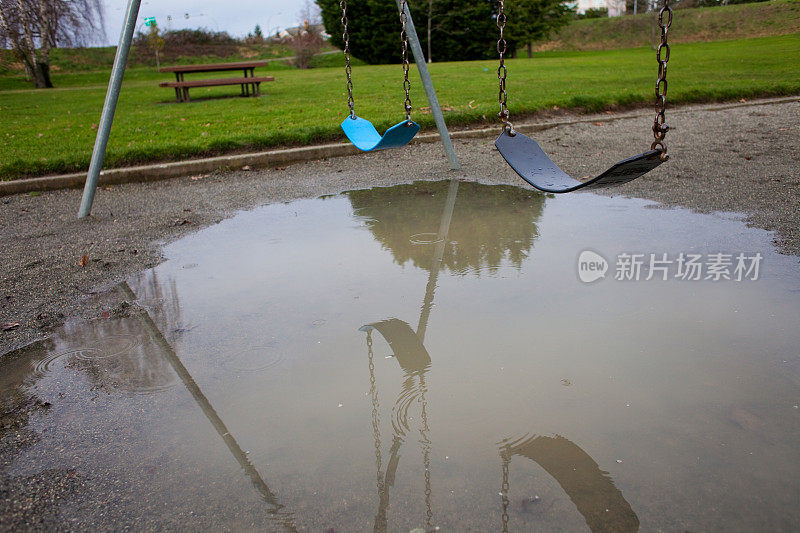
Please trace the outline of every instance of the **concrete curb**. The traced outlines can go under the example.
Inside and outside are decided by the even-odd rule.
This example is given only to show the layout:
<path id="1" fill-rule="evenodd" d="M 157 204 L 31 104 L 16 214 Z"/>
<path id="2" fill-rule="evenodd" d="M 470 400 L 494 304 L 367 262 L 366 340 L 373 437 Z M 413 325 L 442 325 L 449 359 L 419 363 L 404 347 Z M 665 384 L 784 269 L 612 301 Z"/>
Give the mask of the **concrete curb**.
<path id="1" fill-rule="evenodd" d="M 154 181 L 222 170 L 234 170 L 246 166 L 255 167 L 270 167 L 325 158 L 355 155 L 361 153 L 349 143 L 335 143 L 294 148 L 273 150 L 254 153 L 229 155 L 182 161 L 103 170 L 99 178 L 99 185 Z M 0 196 L 41 191 L 84 187 L 86 172 L 49 176 L 0 182 Z M 634 112 L 574 119 L 515 125 L 515 129 L 523 133 L 535 132 L 557 127 L 585 123 L 606 122 L 652 115 L 651 111 L 638 110 Z M 751 106 L 775 104 L 798 101 L 796 96 L 731 103 L 690 106 L 672 109 L 671 113 L 683 113 L 697 111 L 712 111 Z M 500 133 L 498 127 L 450 132 L 452 140 L 494 137 Z M 417 136 L 413 142 L 439 142 L 439 133 L 426 133 Z"/>

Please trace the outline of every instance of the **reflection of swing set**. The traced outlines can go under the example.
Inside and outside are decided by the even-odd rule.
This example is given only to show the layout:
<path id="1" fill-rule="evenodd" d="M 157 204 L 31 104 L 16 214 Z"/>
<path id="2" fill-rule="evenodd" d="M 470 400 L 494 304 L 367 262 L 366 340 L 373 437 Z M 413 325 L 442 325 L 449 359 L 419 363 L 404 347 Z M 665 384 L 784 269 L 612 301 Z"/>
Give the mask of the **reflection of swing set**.
<path id="1" fill-rule="evenodd" d="M 428 242 L 436 245 L 416 333 L 407 323 L 395 318 L 366 325 L 359 329 L 367 333 L 368 359 L 372 405 L 372 424 L 377 467 L 378 511 L 375 518 L 374 532 L 388 531 L 389 488 L 393 485 L 399 461 L 399 450 L 408 429 L 408 409 L 416 398 L 421 405 L 421 426 L 420 430 L 425 480 L 426 524 L 428 532 L 434 528 L 432 521 L 430 453 L 431 447 L 427 409 L 425 375 L 432 363 L 424 342 L 441 264 L 446 246 L 459 184 L 458 180 L 452 180 L 450 186 L 436 239 Z M 558 482 L 593 532 L 603 531 L 636 532 L 639 527 L 638 517 L 608 476 L 586 452 L 564 437 L 530 436 L 516 439 L 506 439 L 498 443 L 502 466 L 502 531 L 507 532 L 509 517 L 509 466 L 513 455 L 526 457 L 538 464 Z M 372 333 L 376 330 L 383 336 L 406 375 L 401 392 L 394 406 L 392 422 L 394 434 L 387 469 L 383 472 L 379 423 L 379 405 L 375 377 Z"/>
<path id="2" fill-rule="evenodd" d="M 395 318 L 362 326 L 360 330 L 367 333 L 368 358 L 370 375 L 370 391 L 373 406 L 372 423 L 375 446 L 379 500 L 379 508 L 375 519 L 374 532 L 385 532 L 388 528 L 389 487 L 393 486 L 399 459 L 399 450 L 408 429 L 408 410 L 415 399 L 421 403 L 421 425 L 420 431 L 425 481 L 426 525 L 429 532 L 433 527 L 432 520 L 430 456 L 431 443 L 428 437 L 428 426 L 425 375 L 431 364 L 431 359 L 424 345 L 424 341 L 441 263 L 445 249 L 459 184 L 454 178 L 450 183 L 443 213 L 436 239 L 431 242 L 436 245 L 416 333 L 406 322 Z M 386 472 L 382 472 L 379 423 L 379 405 L 375 378 L 372 333 L 376 329 L 388 343 L 394 355 L 406 375 L 402 390 L 394 406 L 392 422 L 394 436 Z"/>
<path id="3" fill-rule="evenodd" d="M 564 437 L 528 436 L 513 440 L 507 439 L 499 442 L 503 476 L 501 493 L 502 501 L 502 532 L 508 532 L 509 483 L 509 465 L 514 455 L 525 457 L 535 462 L 556 480 L 584 518 L 592 532 L 613 531 L 622 533 L 635 532 L 639 530 L 639 519 L 629 504 L 607 475 L 587 453 L 578 446 Z"/>
<path id="4" fill-rule="evenodd" d="M 271 521 L 286 531 L 297 531 L 292 514 L 284 511 L 276 496 L 250 461 L 220 417 L 160 330 L 147 311 L 142 308 L 134 308 L 133 314 L 147 330 L 154 343 L 159 347 L 161 352 L 192 396 L 240 466 L 249 478 L 253 486 L 259 492 L 261 499 L 270 505 L 268 512 Z M 120 292 L 131 302 L 137 301 L 137 297 L 128 284 L 124 282 L 119 285 Z"/>

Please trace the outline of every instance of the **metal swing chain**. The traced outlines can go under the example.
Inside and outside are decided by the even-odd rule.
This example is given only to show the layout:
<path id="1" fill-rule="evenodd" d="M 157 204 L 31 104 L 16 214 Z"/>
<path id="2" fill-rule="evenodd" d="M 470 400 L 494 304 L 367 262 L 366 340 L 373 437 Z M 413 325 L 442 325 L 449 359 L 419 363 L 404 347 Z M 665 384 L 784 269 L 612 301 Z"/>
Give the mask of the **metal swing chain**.
<path id="1" fill-rule="evenodd" d="M 507 19 L 504 9 L 504 0 L 499 0 L 499 8 L 496 20 L 496 24 L 500 31 L 499 38 L 497 42 L 497 51 L 499 55 L 499 64 L 498 71 L 499 88 L 498 99 L 500 106 L 500 110 L 498 116 L 503 124 L 503 131 L 506 132 L 511 136 L 515 134 L 512 123 L 510 121 L 510 115 L 507 105 L 506 79 L 507 75 L 507 69 L 504 63 L 504 57 L 507 51 L 507 43 L 504 37 L 504 31 Z"/>
<path id="2" fill-rule="evenodd" d="M 408 37 L 406 30 L 407 23 L 406 4 L 406 0 L 401 0 L 400 5 L 400 19 L 402 26 L 401 30 L 402 52 L 402 63 L 404 74 L 404 80 L 403 87 L 405 92 L 404 109 L 405 109 L 407 125 L 411 125 L 412 121 L 411 119 L 412 105 L 410 97 L 410 93 L 411 85 L 409 79 Z"/>
<path id="3" fill-rule="evenodd" d="M 430 430 L 427 414 L 427 402 L 425 398 L 426 387 L 424 378 L 424 374 L 420 374 L 419 381 L 420 395 L 418 400 L 421 404 L 421 415 L 422 427 L 419 431 L 421 438 L 420 443 L 422 444 L 425 485 L 426 521 L 427 531 L 434 531 L 435 529 L 432 522 L 433 516 L 431 497 L 432 492 L 431 485 L 431 464 L 430 460 L 431 444 L 428 434 Z"/>
<path id="4" fill-rule="evenodd" d="M 381 442 L 378 397 L 375 376 L 373 345 L 371 331 L 367 333 L 367 339 L 370 379 L 370 393 L 372 404 L 372 422 L 377 472 L 377 488 L 379 492 L 385 491 L 385 482 L 382 469 Z"/>
<path id="5" fill-rule="evenodd" d="M 673 18 L 673 12 L 668 4 L 669 0 L 664 0 L 664 4 L 658 15 L 658 24 L 661 29 L 661 41 L 657 49 L 658 77 L 655 85 L 656 111 L 653 128 L 654 138 L 651 149 L 661 149 L 661 161 L 668 161 L 667 147 L 664 141 L 666 135 L 669 130 L 665 117 L 666 99 L 668 85 L 667 80 L 667 66 L 670 55 L 670 47 L 668 43 L 668 31 L 671 26 Z M 665 21 L 665 13 L 667 16 Z"/>
<path id="6" fill-rule="evenodd" d="M 503 533 L 508 533 L 508 525 L 509 517 L 508 512 L 509 500 L 508 496 L 509 488 L 509 467 L 510 457 L 508 451 L 501 452 L 502 464 L 502 470 L 503 478 L 501 491 L 502 503 L 502 529 Z"/>
<path id="7" fill-rule="evenodd" d="M 343 34 L 342 34 L 344 45 L 343 51 L 346 64 L 345 69 L 347 82 L 348 98 L 348 104 L 350 111 L 350 118 L 355 119 L 353 91 L 353 86 L 351 76 L 351 68 L 349 46 L 348 21 L 346 12 L 347 6 L 346 0 L 340 0 L 339 5 L 342 12 L 341 22 L 343 27 Z"/>

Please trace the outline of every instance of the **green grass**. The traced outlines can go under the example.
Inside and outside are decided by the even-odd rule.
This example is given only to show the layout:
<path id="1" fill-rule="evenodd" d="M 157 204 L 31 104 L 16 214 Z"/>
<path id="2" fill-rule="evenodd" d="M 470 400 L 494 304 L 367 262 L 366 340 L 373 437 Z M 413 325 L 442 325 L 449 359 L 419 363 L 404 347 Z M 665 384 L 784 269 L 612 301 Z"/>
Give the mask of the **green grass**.
<path id="1" fill-rule="evenodd" d="M 782 35 L 796 33 L 800 27 L 800 0 L 773 0 L 766 2 L 688 9 L 676 9 L 669 39 L 675 43 L 708 41 Z M 575 20 L 563 28 L 547 42 L 534 45 L 536 50 L 600 50 L 626 48 L 651 45 L 660 34 L 655 31 L 655 18 L 653 12 L 619 17 Z"/>
<path id="2" fill-rule="evenodd" d="M 193 90 L 191 104 L 176 104 L 172 90 L 157 88 L 157 81 L 169 78 L 141 68 L 128 71 L 108 148 L 106 167 L 262 148 L 343 139 L 338 125 L 348 112 L 342 68 L 320 68 L 302 71 L 269 65 L 277 81 L 265 85 L 261 99 L 229 97 L 239 91 L 234 87 Z M 56 74 L 57 90 L 29 90 L 23 81 L 0 77 L 5 90 L 0 92 L 0 115 L 4 127 L 0 133 L 0 175 L 3 179 L 87 169 L 105 94 L 106 73 L 81 73 L 72 75 Z M 541 53 L 533 59 L 509 60 L 509 105 L 514 118 L 554 107 L 594 110 L 652 102 L 656 68 L 654 52 L 645 48 L 610 51 Z M 674 45 L 669 68 L 669 104 L 724 100 L 772 95 L 800 94 L 796 61 L 800 54 L 800 33 L 786 36 Z M 431 64 L 431 72 L 449 125 L 461 125 L 494 121 L 497 105 L 496 61 Z M 358 66 L 353 69 L 357 112 L 383 129 L 403 118 L 400 65 Z M 414 68 L 412 98 L 415 104 L 414 118 L 424 127 L 433 127 L 433 118 L 419 109 L 427 104 Z M 642 123 L 642 143 L 647 139 L 649 127 Z"/>

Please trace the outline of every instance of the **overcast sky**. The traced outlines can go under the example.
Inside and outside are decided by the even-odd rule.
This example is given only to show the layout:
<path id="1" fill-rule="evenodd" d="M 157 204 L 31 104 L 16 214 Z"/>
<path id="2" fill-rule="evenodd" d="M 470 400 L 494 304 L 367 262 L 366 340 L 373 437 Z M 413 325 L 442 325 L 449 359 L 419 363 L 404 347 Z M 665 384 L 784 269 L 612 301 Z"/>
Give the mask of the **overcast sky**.
<path id="1" fill-rule="evenodd" d="M 305 0 L 142 0 L 139 15 L 139 26 L 143 23 L 144 17 L 155 16 L 161 29 L 172 29 L 206 27 L 212 30 L 226 31 L 235 36 L 243 36 L 252 31 L 256 24 L 260 25 L 265 34 L 277 27 L 284 28 L 298 25 L 299 13 L 305 4 Z M 118 42 L 128 0 L 105 0 L 106 28 L 107 44 L 114 44 Z"/>

